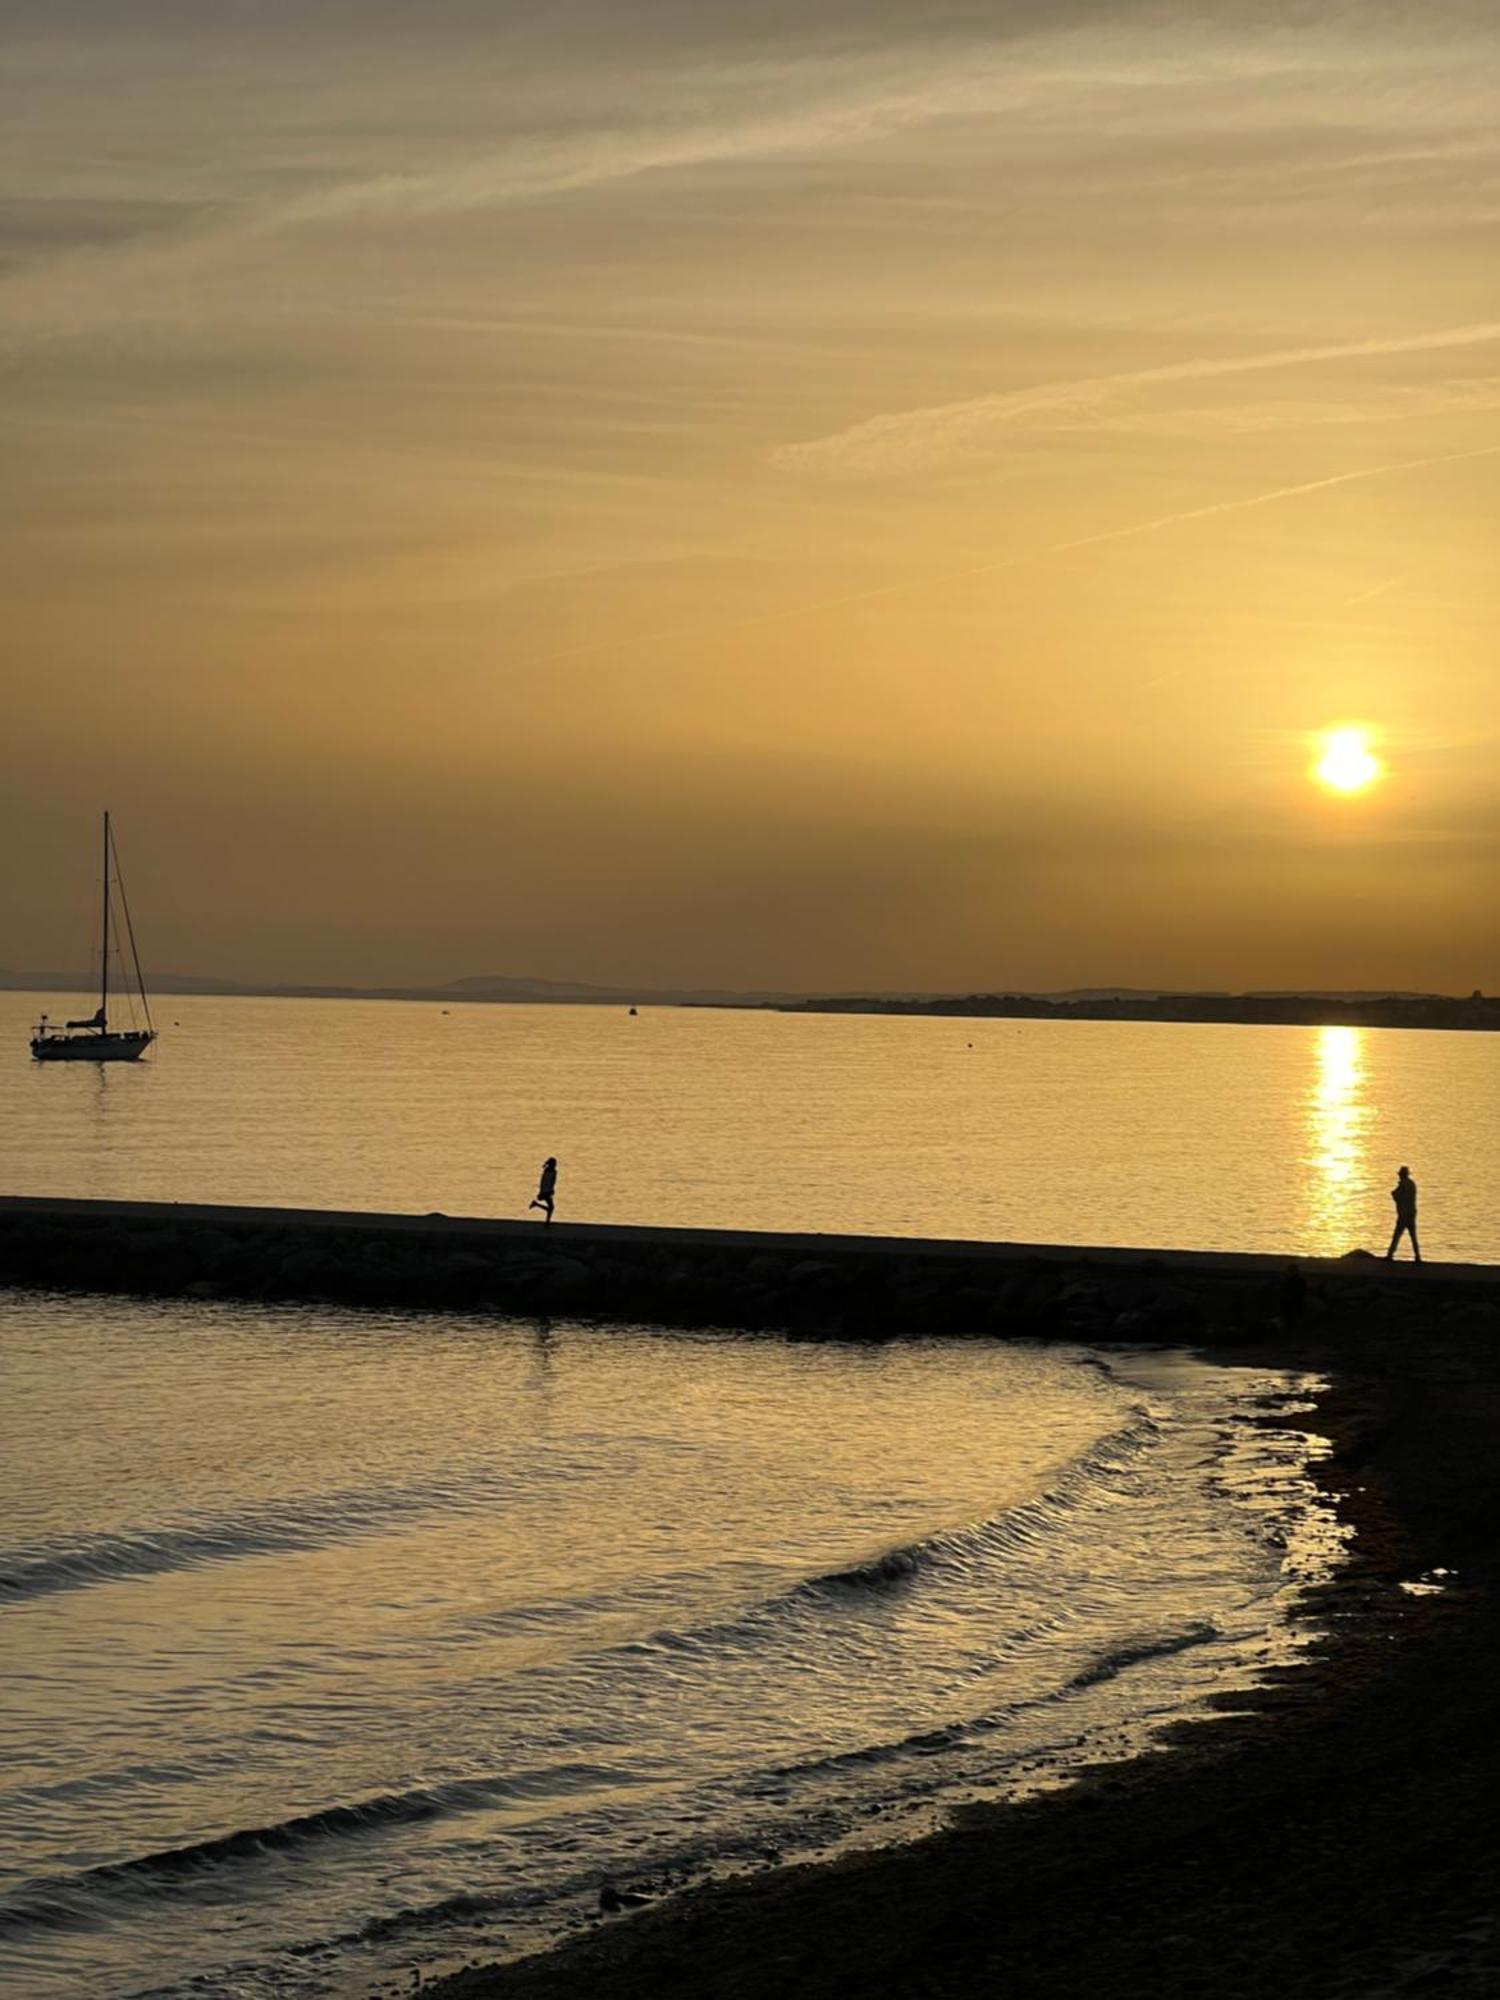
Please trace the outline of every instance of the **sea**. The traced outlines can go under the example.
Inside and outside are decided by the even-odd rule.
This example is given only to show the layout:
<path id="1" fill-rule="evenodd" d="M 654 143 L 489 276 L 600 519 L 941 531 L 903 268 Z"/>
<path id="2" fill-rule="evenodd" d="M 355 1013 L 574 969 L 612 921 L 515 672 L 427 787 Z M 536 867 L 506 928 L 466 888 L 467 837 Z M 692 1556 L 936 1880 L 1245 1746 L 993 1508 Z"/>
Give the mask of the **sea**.
<path id="1" fill-rule="evenodd" d="M 1319 1479 L 1315 1379 L 1173 1351 L 935 1339 L 868 1345 L 594 1323 L 11 1292 L 0 1317 L 0 1988 L 18 2000 L 371 1999 L 468 1962 L 517 1956 L 691 1880 L 918 1836 L 971 1806 L 1062 1784 L 1085 1764 L 1152 1753 L 1170 1725 L 1220 1713 L 1317 1638 L 1315 1587 L 1345 1558 L 1347 1533 Z M 187 999 L 166 1002 L 152 1058 L 133 1069 L 46 1068 L 26 1060 L 27 995 L 0 1002 L 5 1191 L 517 1215 L 555 1152 L 563 1217 L 1285 1250 L 1383 1247 L 1392 1166 L 1413 1164 L 1430 1255 L 1496 1257 L 1496 1044 L 1480 1036 L 1369 1031 L 860 1019 L 729 1012 Z"/>
<path id="2" fill-rule="evenodd" d="M 0 994 L 0 1192 L 508 1216 L 525 1214 L 543 1158 L 559 1158 L 559 1219 L 1340 1255 L 1386 1244 L 1396 1166 L 1409 1163 L 1420 1186 L 1424 1244 L 1431 1257 L 1500 1262 L 1500 1036 L 1470 1032 L 803 1015 L 748 1010 L 404 1003 L 184 997 L 158 1003 L 159 1043 L 139 1066 L 39 1065 L 26 1059 L 26 1033 L 43 1008 L 56 1018 L 93 1010 L 90 996 Z"/>

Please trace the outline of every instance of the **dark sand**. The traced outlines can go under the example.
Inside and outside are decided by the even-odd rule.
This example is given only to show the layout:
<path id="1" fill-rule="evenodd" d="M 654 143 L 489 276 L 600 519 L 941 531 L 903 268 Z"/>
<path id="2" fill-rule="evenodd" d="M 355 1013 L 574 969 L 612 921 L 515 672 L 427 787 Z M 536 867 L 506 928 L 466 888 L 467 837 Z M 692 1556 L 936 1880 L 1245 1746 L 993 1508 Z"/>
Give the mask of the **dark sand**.
<path id="1" fill-rule="evenodd" d="M 1329 1633 L 1308 1664 L 1288 1670 L 1243 1712 L 1182 1728 L 1166 1754 L 1097 1771 L 1069 1789 L 1024 1804 L 972 1811 L 953 1829 L 916 1845 L 707 1886 L 599 1925 L 541 1957 L 464 1973 L 424 1989 L 457 2000 L 822 2000 L 822 1996 L 1005 1996 L 1005 2000 L 1213 1996 L 1228 2000 L 1381 2000 L 1388 1995 L 1500 1996 L 1500 1930 L 1497 1538 L 1500 1522 L 1500 1308 L 1421 1339 L 1384 1332 L 1340 1340 L 1336 1357 L 1284 1334 L 1255 1361 L 1338 1370 L 1312 1425 L 1335 1442 L 1325 1476 L 1357 1530 L 1355 1556 L 1315 1607 Z M 1441 1595 L 1409 1597 L 1397 1585 L 1439 1565 L 1458 1573 Z"/>

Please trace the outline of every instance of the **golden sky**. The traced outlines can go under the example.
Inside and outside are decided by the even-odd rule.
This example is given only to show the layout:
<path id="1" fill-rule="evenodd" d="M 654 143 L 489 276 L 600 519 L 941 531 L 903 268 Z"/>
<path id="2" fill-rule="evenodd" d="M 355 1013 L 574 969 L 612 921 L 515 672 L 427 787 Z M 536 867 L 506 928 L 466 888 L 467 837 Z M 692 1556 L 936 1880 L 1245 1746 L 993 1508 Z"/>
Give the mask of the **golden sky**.
<path id="1" fill-rule="evenodd" d="M 150 965 L 264 979 L 422 982 L 485 972 L 656 984 L 899 990 L 1136 985 L 1500 987 L 1500 21 L 1490 0 L 1288 5 L 728 0 L 396 1 L 10 0 L 0 133 L 0 437 L 7 455 L 0 966 L 82 964 L 98 807 L 112 805 Z M 1366 794 L 1338 799 L 1308 782 L 1316 734 L 1366 723 L 1386 772 Z"/>

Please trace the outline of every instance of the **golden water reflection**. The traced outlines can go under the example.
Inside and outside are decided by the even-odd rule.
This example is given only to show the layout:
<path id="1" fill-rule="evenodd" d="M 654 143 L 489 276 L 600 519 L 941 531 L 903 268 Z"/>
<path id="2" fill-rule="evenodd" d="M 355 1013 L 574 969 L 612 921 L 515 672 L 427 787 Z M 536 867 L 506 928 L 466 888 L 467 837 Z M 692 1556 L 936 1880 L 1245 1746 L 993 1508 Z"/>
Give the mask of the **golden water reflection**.
<path id="1" fill-rule="evenodd" d="M 1315 1050 L 1315 1073 L 1306 1100 L 1308 1180 L 1307 1232 L 1315 1253 L 1340 1254 L 1358 1245 L 1368 1231 L 1371 1210 L 1368 1141 L 1374 1111 L 1366 1093 L 1365 1030 L 1349 1026 L 1324 1026 L 1319 1030 Z"/>

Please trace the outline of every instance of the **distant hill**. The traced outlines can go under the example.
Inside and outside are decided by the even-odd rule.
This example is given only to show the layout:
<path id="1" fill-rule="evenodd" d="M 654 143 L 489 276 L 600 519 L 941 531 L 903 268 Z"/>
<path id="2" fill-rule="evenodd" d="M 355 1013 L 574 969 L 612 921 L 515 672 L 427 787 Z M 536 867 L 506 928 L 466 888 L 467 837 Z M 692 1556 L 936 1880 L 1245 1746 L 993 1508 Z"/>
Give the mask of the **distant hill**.
<path id="1" fill-rule="evenodd" d="M 618 1004 L 622 1002 L 674 1005 L 758 1005 L 794 1002 L 807 997 L 805 992 L 788 991 L 752 993 L 718 988 L 662 989 L 489 975 L 460 978 L 436 989 L 422 989 L 421 997 L 487 1001 L 571 1004 Z"/>
<path id="2" fill-rule="evenodd" d="M 576 1000 L 585 996 L 613 997 L 616 989 L 589 983 L 497 975 L 476 975 L 453 980 L 437 990 L 459 997 L 474 994 L 490 999 L 514 997 L 530 1000 L 557 998 L 565 1000 Z"/>
<path id="3" fill-rule="evenodd" d="M 151 975 L 148 984 L 152 995 L 200 995 L 287 998 L 376 999 L 456 1004 L 630 1004 L 758 1007 L 796 1002 L 807 995 L 796 991 L 745 992 L 729 989 L 658 989 L 641 986 L 607 986 L 588 983 L 494 975 L 469 976 L 435 986 L 364 987 L 326 984 L 261 983 L 168 973 Z M 0 968 L 0 990 L 87 995 L 97 991 L 97 973 L 20 973 Z"/>

